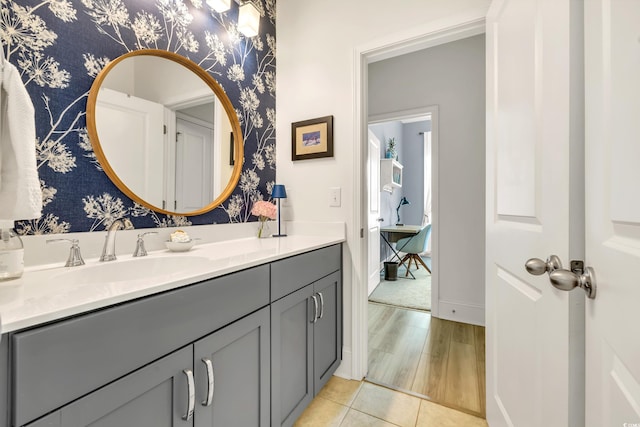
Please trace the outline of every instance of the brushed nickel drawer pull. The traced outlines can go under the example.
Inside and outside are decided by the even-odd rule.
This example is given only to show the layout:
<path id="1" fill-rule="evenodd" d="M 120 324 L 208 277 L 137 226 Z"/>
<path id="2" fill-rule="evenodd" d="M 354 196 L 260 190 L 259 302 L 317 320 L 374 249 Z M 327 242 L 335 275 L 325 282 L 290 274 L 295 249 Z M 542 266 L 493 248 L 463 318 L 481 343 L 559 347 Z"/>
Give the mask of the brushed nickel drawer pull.
<path id="1" fill-rule="evenodd" d="M 183 417 L 184 420 L 189 421 L 193 416 L 195 408 L 195 385 L 193 371 L 189 369 L 185 369 L 183 372 L 187 377 L 188 393 L 188 408 L 187 412 Z"/>
<path id="2" fill-rule="evenodd" d="M 208 382 L 207 395 L 206 399 L 202 403 L 203 406 L 210 406 L 212 403 L 214 392 L 214 385 L 215 387 L 214 379 L 214 375 L 213 366 L 211 360 L 207 358 L 201 358 L 202 362 L 205 364 L 207 372 L 207 378 Z"/>

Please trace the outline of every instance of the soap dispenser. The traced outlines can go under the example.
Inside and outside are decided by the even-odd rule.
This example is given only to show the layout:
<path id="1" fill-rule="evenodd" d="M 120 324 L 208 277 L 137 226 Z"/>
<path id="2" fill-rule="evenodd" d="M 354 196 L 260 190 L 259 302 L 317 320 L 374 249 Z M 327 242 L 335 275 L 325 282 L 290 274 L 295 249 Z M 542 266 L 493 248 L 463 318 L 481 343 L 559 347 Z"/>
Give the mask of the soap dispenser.
<path id="1" fill-rule="evenodd" d="M 24 269 L 24 248 L 22 240 L 13 228 L 14 224 L 12 220 L 0 220 L 0 281 L 15 279 L 22 276 Z"/>

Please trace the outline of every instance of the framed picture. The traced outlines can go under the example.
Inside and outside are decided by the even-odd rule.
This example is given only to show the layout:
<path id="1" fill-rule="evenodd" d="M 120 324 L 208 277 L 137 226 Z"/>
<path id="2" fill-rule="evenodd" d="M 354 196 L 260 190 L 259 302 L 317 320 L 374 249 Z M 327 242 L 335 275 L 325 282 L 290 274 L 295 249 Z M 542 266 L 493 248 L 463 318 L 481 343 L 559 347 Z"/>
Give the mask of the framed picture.
<path id="1" fill-rule="evenodd" d="M 333 157 L 333 115 L 299 122 L 292 123 L 292 161 L 328 157 Z"/>

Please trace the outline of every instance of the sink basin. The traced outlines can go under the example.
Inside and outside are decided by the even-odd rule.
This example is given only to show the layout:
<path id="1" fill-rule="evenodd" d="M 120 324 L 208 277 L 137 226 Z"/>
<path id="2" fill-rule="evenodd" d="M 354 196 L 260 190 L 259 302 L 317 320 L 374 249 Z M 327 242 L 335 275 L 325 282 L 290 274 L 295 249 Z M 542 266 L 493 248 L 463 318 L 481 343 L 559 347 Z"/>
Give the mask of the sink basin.
<path id="1" fill-rule="evenodd" d="M 193 256 L 175 256 L 173 257 L 144 257 L 121 261 L 115 261 L 69 268 L 65 271 L 54 276 L 55 280 L 63 281 L 67 284 L 94 284 L 111 283 L 132 281 L 177 275 L 196 270 L 201 270 L 212 263 L 208 258 Z"/>

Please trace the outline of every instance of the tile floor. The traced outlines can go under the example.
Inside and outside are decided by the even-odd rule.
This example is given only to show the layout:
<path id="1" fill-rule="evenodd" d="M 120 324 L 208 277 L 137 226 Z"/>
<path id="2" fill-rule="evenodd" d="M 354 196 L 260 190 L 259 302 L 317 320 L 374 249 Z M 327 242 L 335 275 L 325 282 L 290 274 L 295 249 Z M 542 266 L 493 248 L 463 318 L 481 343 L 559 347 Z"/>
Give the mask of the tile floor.
<path id="1" fill-rule="evenodd" d="M 334 376 L 324 387 L 297 421 L 294 427 L 455 427 L 489 427 L 484 419 L 454 410 L 411 395 L 385 388 L 371 383 L 348 380 Z"/>

